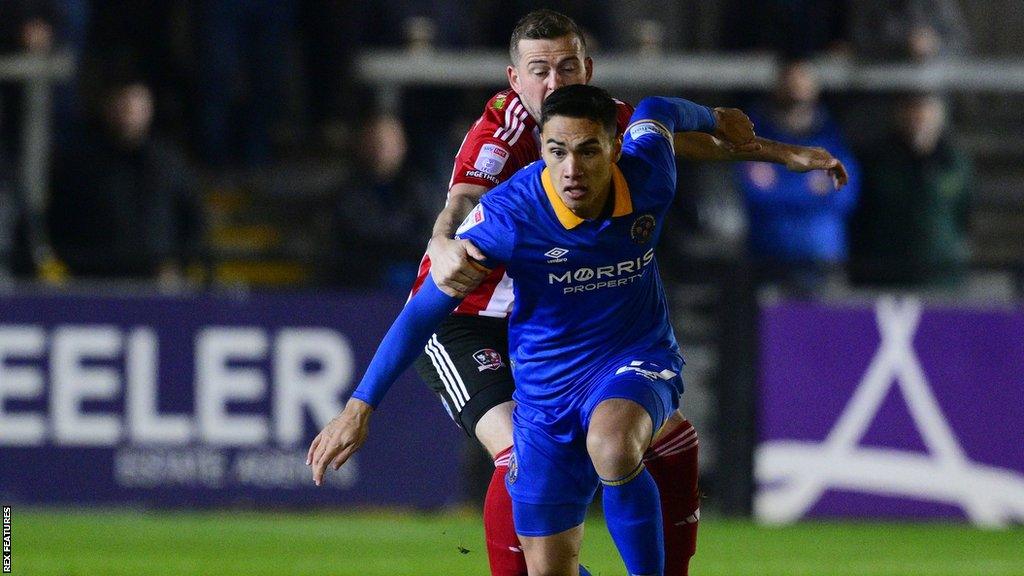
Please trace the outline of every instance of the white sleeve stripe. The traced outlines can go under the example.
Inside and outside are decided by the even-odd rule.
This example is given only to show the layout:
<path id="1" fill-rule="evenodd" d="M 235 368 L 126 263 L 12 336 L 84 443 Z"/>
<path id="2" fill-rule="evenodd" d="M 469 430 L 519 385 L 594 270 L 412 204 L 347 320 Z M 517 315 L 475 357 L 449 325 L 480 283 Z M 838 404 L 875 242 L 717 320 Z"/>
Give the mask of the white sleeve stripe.
<path id="1" fill-rule="evenodd" d="M 527 124 L 525 121 L 525 118 L 528 113 L 524 108 L 520 114 L 520 122 L 515 134 L 509 142 L 510 146 L 514 145 L 518 140 L 524 131 Z"/>
<path id="2" fill-rule="evenodd" d="M 502 133 L 507 131 L 512 121 L 512 114 L 513 110 L 518 103 L 519 102 L 513 101 L 509 102 L 505 110 L 504 122 L 502 124 L 496 131 L 494 135 L 496 137 L 504 139 Z"/>
<path id="3" fill-rule="evenodd" d="M 526 110 L 518 99 L 508 105 L 506 112 L 505 121 L 504 125 L 498 128 L 493 136 L 508 141 L 513 132 L 522 124 L 523 113 Z"/>
<path id="4" fill-rule="evenodd" d="M 514 106 L 510 106 L 507 111 L 507 119 L 506 124 L 502 129 L 502 133 L 500 138 L 507 141 L 512 131 L 518 124 L 518 103 Z"/>

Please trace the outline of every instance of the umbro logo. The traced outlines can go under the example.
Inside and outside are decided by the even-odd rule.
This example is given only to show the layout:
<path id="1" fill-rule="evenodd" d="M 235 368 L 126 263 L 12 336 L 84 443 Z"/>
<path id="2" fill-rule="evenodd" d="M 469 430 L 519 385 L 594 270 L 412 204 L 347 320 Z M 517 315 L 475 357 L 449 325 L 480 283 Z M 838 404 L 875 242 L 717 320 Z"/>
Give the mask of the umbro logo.
<path id="1" fill-rule="evenodd" d="M 563 257 L 570 251 L 561 247 L 556 247 L 544 253 L 544 256 L 551 258 L 546 262 L 551 263 L 559 263 L 567 261 L 567 259 Z"/>

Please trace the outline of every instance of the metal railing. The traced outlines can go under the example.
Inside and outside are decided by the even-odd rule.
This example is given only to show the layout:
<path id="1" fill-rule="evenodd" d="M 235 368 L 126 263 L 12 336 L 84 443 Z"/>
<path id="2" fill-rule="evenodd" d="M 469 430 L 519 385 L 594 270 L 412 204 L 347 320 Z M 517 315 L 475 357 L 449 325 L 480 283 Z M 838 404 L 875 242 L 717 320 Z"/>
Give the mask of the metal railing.
<path id="1" fill-rule="evenodd" d="M 957 60 L 942 60 L 924 64 L 904 63 L 864 63 L 848 57 L 822 57 L 813 61 L 820 74 L 823 88 L 832 91 L 867 91 L 880 92 L 921 89 L 972 92 L 1024 92 L 1024 58 L 980 58 Z M 768 90 L 773 86 L 779 60 L 769 55 L 733 55 L 714 53 L 636 54 L 610 53 L 596 56 L 594 83 L 607 87 L 647 90 L 684 86 L 688 89 L 738 90 Z M 495 51 L 364 51 L 355 60 L 356 75 L 361 82 L 387 90 L 411 85 L 461 88 L 506 85 L 505 69 L 509 62 L 507 54 Z"/>

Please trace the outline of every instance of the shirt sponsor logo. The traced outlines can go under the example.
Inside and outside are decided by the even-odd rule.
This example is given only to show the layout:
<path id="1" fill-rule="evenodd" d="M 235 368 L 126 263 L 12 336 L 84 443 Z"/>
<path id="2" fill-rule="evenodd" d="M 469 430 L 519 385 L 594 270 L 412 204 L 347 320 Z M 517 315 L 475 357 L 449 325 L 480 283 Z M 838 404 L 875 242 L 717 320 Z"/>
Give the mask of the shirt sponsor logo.
<path id="1" fill-rule="evenodd" d="M 652 247 L 642 256 L 632 260 L 621 261 L 611 265 L 594 267 L 583 267 L 572 270 L 567 270 L 559 274 L 553 273 L 548 274 L 549 285 L 557 285 L 562 287 L 563 294 L 589 292 L 600 289 L 618 287 L 630 284 L 643 277 L 646 271 L 646 267 L 653 261 L 654 252 Z"/>
<path id="2" fill-rule="evenodd" d="M 469 177 L 483 179 L 490 181 L 496 185 L 500 183 L 499 179 L 493 175 L 487 174 L 478 170 L 470 170 L 465 173 L 465 177 Z"/>
<path id="3" fill-rule="evenodd" d="M 456 231 L 456 235 L 462 234 L 484 221 L 485 217 L 483 206 L 482 204 L 477 204 L 475 208 L 470 212 Z"/>
<path id="4" fill-rule="evenodd" d="M 500 353 L 492 349 L 482 349 L 473 353 L 473 358 L 478 364 L 478 371 L 482 372 L 486 370 L 497 370 L 505 366 Z"/>
<path id="5" fill-rule="evenodd" d="M 474 168 L 484 173 L 496 176 L 500 174 L 508 159 L 510 154 L 506 149 L 494 144 L 485 144 L 481 148 L 474 165 Z"/>

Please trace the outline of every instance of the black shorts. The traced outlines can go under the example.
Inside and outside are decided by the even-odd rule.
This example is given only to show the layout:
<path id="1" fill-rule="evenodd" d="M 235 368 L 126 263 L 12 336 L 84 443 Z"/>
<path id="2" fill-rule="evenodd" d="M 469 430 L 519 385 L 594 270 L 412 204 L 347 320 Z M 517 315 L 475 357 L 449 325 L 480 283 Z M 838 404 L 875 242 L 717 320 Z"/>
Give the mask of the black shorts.
<path id="1" fill-rule="evenodd" d="M 452 419 L 471 437 L 475 437 L 475 427 L 480 418 L 493 407 L 512 400 L 514 385 L 512 373 L 509 365 L 507 323 L 505 319 L 479 316 L 451 315 L 440 326 L 414 364 L 419 375 L 442 400 Z"/>

